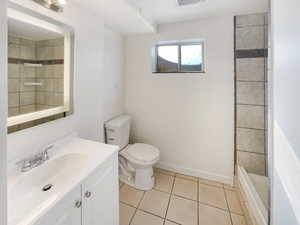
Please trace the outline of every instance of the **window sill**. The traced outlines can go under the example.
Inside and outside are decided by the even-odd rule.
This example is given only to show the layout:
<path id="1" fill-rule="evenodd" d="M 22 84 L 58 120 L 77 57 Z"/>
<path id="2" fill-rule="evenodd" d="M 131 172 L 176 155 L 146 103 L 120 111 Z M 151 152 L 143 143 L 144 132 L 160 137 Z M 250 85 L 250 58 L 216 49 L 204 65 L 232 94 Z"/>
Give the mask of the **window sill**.
<path id="1" fill-rule="evenodd" d="M 192 74 L 204 74 L 207 72 L 203 71 L 205 72 L 151 72 L 154 74 L 185 74 L 187 73 Z"/>

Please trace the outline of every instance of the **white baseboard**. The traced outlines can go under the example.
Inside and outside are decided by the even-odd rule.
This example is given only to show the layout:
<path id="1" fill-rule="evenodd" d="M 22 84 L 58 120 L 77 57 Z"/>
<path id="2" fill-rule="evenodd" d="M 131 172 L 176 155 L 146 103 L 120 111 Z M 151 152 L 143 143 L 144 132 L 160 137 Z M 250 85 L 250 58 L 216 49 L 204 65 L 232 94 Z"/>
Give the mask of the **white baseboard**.
<path id="1" fill-rule="evenodd" d="M 154 166 L 163 169 L 170 170 L 175 172 L 184 174 L 186 175 L 193 176 L 201 178 L 219 182 L 227 184 L 233 184 L 233 179 L 234 181 L 233 174 L 232 177 L 223 176 L 218 174 L 211 173 L 206 171 L 189 168 L 185 168 L 177 166 L 162 162 L 159 162 Z"/>

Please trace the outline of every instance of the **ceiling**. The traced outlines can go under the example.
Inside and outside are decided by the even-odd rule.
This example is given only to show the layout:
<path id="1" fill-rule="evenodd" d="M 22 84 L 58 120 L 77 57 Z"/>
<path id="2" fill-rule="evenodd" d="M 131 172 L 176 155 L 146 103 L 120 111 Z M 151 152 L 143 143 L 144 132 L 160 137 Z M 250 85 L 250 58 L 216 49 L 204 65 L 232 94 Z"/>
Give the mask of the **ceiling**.
<path id="1" fill-rule="evenodd" d="M 253 13 L 264 12 L 268 11 L 268 0 L 208 0 L 202 1 L 198 3 L 184 6 L 179 6 L 176 0 L 127 0 L 129 1 L 138 8 L 139 8 L 146 17 L 150 18 L 157 24 L 169 23 L 176 22 L 185 21 L 194 19 L 214 16 L 229 15 L 235 15 Z"/>
<path id="2" fill-rule="evenodd" d="M 128 0 L 84 0 L 86 1 L 80 0 L 72 0 L 76 3 L 97 13 L 99 13 L 104 20 L 110 27 L 114 28 L 124 34 L 150 33 L 155 31 L 156 27 L 151 21 L 151 19 L 145 19 L 137 9 L 133 5 L 128 3 Z"/>
<path id="3" fill-rule="evenodd" d="M 17 20 L 10 18 L 8 20 L 8 33 L 13 36 L 20 37 L 34 41 L 47 40 L 59 38 L 63 38 L 63 35 L 46 29 L 27 23 Z"/>
<path id="4" fill-rule="evenodd" d="M 262 12 L 266 12 L 268 8 L 268 0 L 202 0 L 196 4 L 183 6 L 179 6 L 176 0 L 85 0 L 87 1 L 79 0 L 71 0 L 75 3 L 83 7 L 91 10 L 100 15 L 110 27 L 126 35 L 129 35 L 141 33 L 151 33 L 156 31 L 156 25 L 160 24 L 185 21 L 202 18 L 225 15 L 236 15 Z"/>

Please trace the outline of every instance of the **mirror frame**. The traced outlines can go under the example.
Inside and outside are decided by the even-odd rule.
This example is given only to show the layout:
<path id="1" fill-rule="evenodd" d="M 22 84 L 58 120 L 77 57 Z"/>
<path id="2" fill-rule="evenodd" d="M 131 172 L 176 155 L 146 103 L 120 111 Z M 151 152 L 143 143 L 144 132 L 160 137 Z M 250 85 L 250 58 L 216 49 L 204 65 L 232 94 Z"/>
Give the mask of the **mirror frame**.
<path id="1" fill-rule="evenodd" d="M 72 37 L 73 33 L 71 29 L 65 26 L 60 26 L 41 19 L 19 11 L 12 8 L 7 8 L 7 17 L 27 23 L 46 29 L 50 30 L 54 32 L 62 34 L 64 37 L 64 102 L 62 106 L 55 107 L 48 109 L 33 112 L 19 115 L 10 117 L 8 117 L 7 122 L 7 126 L 9 127 L 44 118 L 62 113 L 70 112 L 71 108 L 71 72 L 73 71 L 72 66 Z"/>

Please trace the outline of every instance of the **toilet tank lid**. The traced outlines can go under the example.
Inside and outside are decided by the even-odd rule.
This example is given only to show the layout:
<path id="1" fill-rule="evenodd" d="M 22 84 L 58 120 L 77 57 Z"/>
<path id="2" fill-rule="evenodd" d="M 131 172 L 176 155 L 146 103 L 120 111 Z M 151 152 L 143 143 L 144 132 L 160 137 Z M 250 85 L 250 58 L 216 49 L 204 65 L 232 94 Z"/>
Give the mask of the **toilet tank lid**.
<path id="1" fill-rule="evenodd" d="M 105 125 L 106 128 L 115 128 L 120 127 L 126 123 L 130 122 L 131 118 L 129 115 L 122 115 L 118 117 L 117 117 L 106 122 Z"/>

